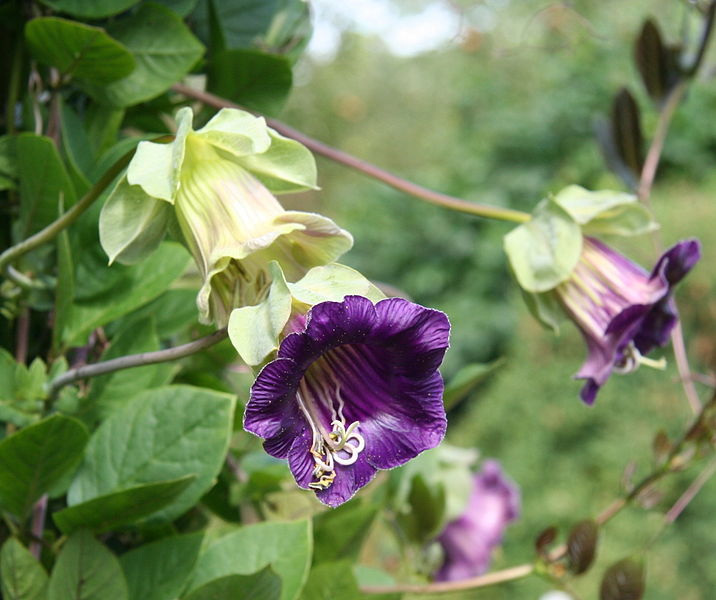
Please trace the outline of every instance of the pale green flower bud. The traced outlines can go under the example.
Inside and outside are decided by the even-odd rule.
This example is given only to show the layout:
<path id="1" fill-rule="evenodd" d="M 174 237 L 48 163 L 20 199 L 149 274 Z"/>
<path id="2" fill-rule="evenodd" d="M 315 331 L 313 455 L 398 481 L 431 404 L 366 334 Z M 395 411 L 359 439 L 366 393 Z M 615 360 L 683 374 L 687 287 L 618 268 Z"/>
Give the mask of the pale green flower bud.
<path id="1" fill-rule="evenodd" d="M 197 299 L 201 320 L 225 326 L 232 309 L 257 303 L 267 294 L 271 279 L 268 264 L 272 259 L 279 263 L 288 281 L 297 281 L 311 268 L 332 262 L 352 246 L 352 237 L 330 220 L 318 214 L 284 210 L 272 193 L 295 192 L 315 187 L 315 163 L 309 151 L 298 143 L 281 136 L 266 126 L 264 120 L 239 110 L 223 109 L 203 129 L 191 131 L 191 110 L 185 107 L 177 115 L 177 135 L 171 144 L 141 142 L 126 174 L 112 192 L 100 215 L 100 240 L 111 261 L 130 263 L 142 259 L 159 244 L 169 224 L 175 218 L 185 244 L 192 254 L 203 278 L 203 284 Z"/>

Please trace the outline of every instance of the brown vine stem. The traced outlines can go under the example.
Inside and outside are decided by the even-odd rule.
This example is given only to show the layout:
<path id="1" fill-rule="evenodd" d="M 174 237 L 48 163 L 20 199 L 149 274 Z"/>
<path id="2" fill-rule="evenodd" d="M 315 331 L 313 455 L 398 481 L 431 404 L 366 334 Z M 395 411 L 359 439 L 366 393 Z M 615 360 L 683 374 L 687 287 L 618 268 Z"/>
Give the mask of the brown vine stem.
<path id="1" fill-rule="evenodd" d="M 421 584 L 402 584 L 375 586 L 361 586 L 361 592 L 369 594 L 410 593 L 444 593 L 479 588 L 524 578 L 532 574 L 536 567 L 532 564 L 523 564 L 506 569 L 485 574 L 477 577 L 456 581 Z"/>
<path id="2" fill-rule="evenodd" d="M 97 376 L 120 370 L 179 359 L 213 346 L 227 337 L 227 328 L 222 328 L 209 335 L 179 346 L 157 351 L 128 355 L 97 363 L 85 365 L 71 369 L 60 375 L 48 384 L 48 397 L 53 399 L 59 391 L 64 386 L 79 380 Z"/>
<path id="3" fill-rule="evenodd" d="M 453 210 L 477 216 L 510 222 L 523 223 L 530 219 L 530 214 L 516 210 L 467 201 L 423 187 L 393 174 L 367 162 L 310 137 L 276 119 L 266 118 L 267 124 L 280 133 L 299 142 L 317 154 L 378 180 L 398 190 L 432 204 Z M 182 84 L 174 84 L 171 89 L 181 94 L 216 108 L 235 108 L 247 110 L 243 107 L 228 100 L 204 91 L 194 89 Z"/>

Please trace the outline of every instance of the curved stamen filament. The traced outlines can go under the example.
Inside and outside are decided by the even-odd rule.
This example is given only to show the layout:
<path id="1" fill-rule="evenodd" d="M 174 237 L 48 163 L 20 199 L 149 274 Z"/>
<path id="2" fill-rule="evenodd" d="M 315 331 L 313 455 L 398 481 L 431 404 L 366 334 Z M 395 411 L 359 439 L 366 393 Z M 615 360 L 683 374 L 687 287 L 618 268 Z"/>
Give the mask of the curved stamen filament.
<path id="1" fill-rule="evenodd" d="M 636 370 L 642 365 L 660 370 L 666 369 L 666 358 L 662 358 L 657 360 L 648 358 L 642 355 L 631 341 L 623 351 L 623 356 L 619 362 L 614 365 L 614 372 L 621 374 L 627 374 Z"/>

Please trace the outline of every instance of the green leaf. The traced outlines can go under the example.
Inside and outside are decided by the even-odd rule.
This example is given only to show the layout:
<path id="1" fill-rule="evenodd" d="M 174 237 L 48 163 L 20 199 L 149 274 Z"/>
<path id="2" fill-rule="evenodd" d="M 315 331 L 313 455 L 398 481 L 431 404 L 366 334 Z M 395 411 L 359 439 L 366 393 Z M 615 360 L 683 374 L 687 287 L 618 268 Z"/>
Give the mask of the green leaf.
<path id="1" fill-rule="evenodd" d="M 146 258 L 158 247 L 165 235 L 169 221 L 172 215 L 172 209 L 168 202 L 148 196 L 140 186 L 129 184 L 125 175 L 119 180 L 102 208 L 99 221 L 99 230 L 101 245 L 108 256 L 110 264 L 116 261 L 126 265 L 134 264 Z"/>
<path id="2" fill-rule="evenodd" d="M 281 579 L 272 571 L 269 566 L 258 572 L 250 575 L 231 575 L 212 580 L 184 597 L 183 600 L 221 600 L 225 599 L 238 600 L 279 600 L 281 596 Z"/>
<path id="3" fill-rule="evenodd" d="M 74 189 L 54 144 L 50 138 L 27 133 L 18 135 L 16 143 L 21 201 L 17 237 L 24 239 L 48 225 L 58 217 L 58 209 L 61 204 L 66 208 L 74 204 L 76 198 Z"/>
<path id="4" fill-rule="evenodd" d="M 140 264 L 129 267 L 121 265 L 114 265 L 93 276 L 100 279 L 99 284 L 111 285 L 101 293 L 87 300 L 76 300 L 66 326 L 63 336 L 64 344 L 69 346 L 82 344 L 91 331 L 151 301 L 167 289 L 172 282 L 182 274 L 190 260 L 188 253 L 179 244 L 172 242 L 163 242 L 156 251 Z M 78 266 L 77 281 L 78 286 L 84 282 L 84 275 L 90 276 L 86 268 L 80 274 Z"/>
<path id="5" fill-rule="evenodd" d="M 22 364 L 15 361 L 14 357 L 5 350 L 0 347 L 0 376 L 2 380 L 0 387 L 0 420 L 11 422 L 19 427 L 23 427 L 39 419 L 42 411 L 45 394 L 44 387 L 47 381 L 46 368 L 43 361 L 39 358 L 35 359 L 29 368 Z"/>
<path id="6" fill-rule="evenodd" d="M 509 259 L 512 270 L 520 286 L 530 292 L 544 292 L 554 288 L 569 277 L 577 263 L 582 250 L 582 235 L 580 227 L 567 212 L 552 200 L 548 199 L 541 202 L 536 208 L 530 221 L 514 229 L 504 237 L 504 247 Z"/>
<path id="7" fill-rule="evenodd" d="M 554 197 L 554 201 L 562 207 L 578 224 L 582 225 L 584 233 L 598 235 L 638 235 L 658 229 L 658 225 L 648 210 L 641 204 L 634 195 L 610 190 L 590 191 L 576 185 L 570 185 L 562 190 Z"/>
<path id="8" fill-rule="evenodd" d="M 243 575 L 250 574 L 270 565 L 282 580 L 280 600 L 292 600 L 297 598 L 306 579 L 311 561 L 312 545 L 311 522 L 306 520 L 291 522 L 265 522 L 244 527 L 213 542 L 200 557 L 189 590 L 195 590 L 212 580 L 231 575 Z"/>
<path id="9" fill-rule="evenodd" d="M 366 297 L 374 302 L 384 299 L 385 295 L 373 284 L 359 272 L 342 264 L 334 263 L 311 269 L 302 279 L 295 283 L 288 284 L 292 296 L 298 301 L 309 305 L 313 305 L 326 301 L 342 301 L 346 295 L 360 295 Z"/>
<path id="10" fill-rule="evenodd" d="M 289 60 L 284 57 L 253 50 L 234 49 L 221 52 L 212 57 L 209 67 L 208 90 L 220 96 L 234 101 L 250 109 L 271 115 L 279 112 L 285 103 L 292 86 L 292 72 Z"/>
<path id="11" fill-rule="evenodd" d="M 131 53 L 120 43 L 113 39 L 101 28 L 56 17 L 41 17 L 29 21 L 25 28 L 25 36 L 30 50 L 36 59 L 43 63 L 58 69 L 61 75 L 70 76 L 99 85 L 106 84 L 129 75 L 135 69 L 135 61 Z"/>
<path id="12" fill-rule="evenodd" d="M 443 396 L 443 400 L 446 410 L 450 410 L 471 393 L 474 388 L 492 374 L 499 368 L 503 366 L 505 361 L 501 358 L 489 363 L 474 363 L 466 365 L 459 370 L 446 385 Z"/>
<path id="13" fill-rule="evenodd" d="M 196 5 L 198 0 L 155 0 L 156 3 L 165 6 L 181 17 L 186 17 L 193 10 Z"/>
<path id="14" fill-rule="evenodd" d="M 139 392 L 168 384 L 176 367 L 170 363 L 160 363 L 120 371 L 93 378 L 86 403 L 102 419 L 121 406 Z M 109 360 L 127 355 L 160 350 L 160 345 L 155 329 L 154 318 L 149 316 L 129 324 L 113 338 L 109 347 L 101 356 L 102 361 Z"/>
<path id="15" fill-rule="evenodd" d="M 93 19 L 111 16 L 121 12 L 125 10 L 138 2 L 140 0 L 41 0 L 42 3 L 58 11 L 66 13 L 73 16 Z"/>
<path id="16" fill-rule="evenodd" d="M 314 518 L 314 564 L 342 559 L 348 559 L 356 560 L 361 549 L 363 541 L 367 535 L 378 511 L 378 507 L 373 504 L 362 505 L 359 501 L 355 500 L 335 509 L 318 514 Z"/>
<path id="17" fill-rule="evenodd" d="M 97 533 L 101 533 L 133 524 L 152 515 L 174 501 L 195 479 L 195 475 L 188 475 L 174 480 L 135 486 L 124 490 L 104 495 L 64 509 L 54 514 L 53 518 L 56 524 L 63 533 L 69 534 L 83 527 Z"/>
<path id="18" fill-rule="evenodd" d="M 78 464 L 89 436 L 85 427 L 78 420 L 60 415 L 54 415 L 25 428 L 0 441 L 0 506 L 21 518 L 27 515 L 34 502 L 38 499 L 68 471 Z"/>
<path id="19" fill-rule="evenodd" d="M 211 0 L 212 9 L 221 41 L 221 45 L 226 48 L 244 48 L 249 47 L 267 31 L 279 5 L 279 0 L 235 0 L 231 2 L 226 2 L 219 0 Z"/>
<path id="20" fill-rule="evenodd" d="M 204 47 L 185 25 L 179 17 L 166 7 L 151 3 L 143 3 L 136 12 L 129 17 L 121 20 L 109 29 L 113 37 L 125 45 L 133 55 L 136 62 L 136 68 L 128 76 L 102 87 L 88 86 L 87 91 L 101 102 L 118 107 L 131 106 L 158 96 L 187 74 L 204 52 Z"/>
<path id="21" fill-rule="evenodd" d="M 73 534 L 63 546 L 50 577 L 48 600 L 129 600 L 126 582 L 118 561 L 112 553 L 86 530 L 82 530 Z"/>
<path id="22" fill-rule="evenodd" d="M 554 293 L 550 292 L 534 294 L 520 288 L 522 297 L 528 309 L 532 315 L 541 325 L 555 334 L 559 334 L 559 326 L 563 318 L 564 312 Z"/>
<path id="23" fill-rule="evenodd" d="M 360 591 L 349 561 L 338 561 L 318 564 L 311 571 L 308 579 L 301 595 L 301 600 L 332 600 L 340 598 L 342 600 L 364 600 L 368 598 L 376 600 L 396 600 L 400 599 L 400 594 L 374 594 L 366 595 Z"/>
<path id="24" fill-rule="evenodd" d="M 57 236 L 57 273 L 58 281 L 62 283 L 56 287 L 55 298 L 55 317 L 52 335 L 52 349 L 58 355 L 61 347 L 61 343 L 66 326 L 72 312 L 72 307 L 75 294 L 75 271 L 72 255 L 70 237 L 66 228 Z"/>
<path id="25" fill-rule="evenodd" d="M 16 189 L 17 185 L 18 173 L 16 146 L 16 136 L 6 135 L 0 137 L 0 191 L 10 189 Z"/>
<path id="26" fill-rule="evenodd" d="M 93 435 L 85 453 L 85 459 L 68 491 L 68 504 L 72 506 L 114 492 L 145 483 L 154 483 L 182 477 L 188 474 L 196 474 L 196 479 L 172 504 L 152 517 L 153 522 L 172 520 L 194 505 L 211 486 L 224 461 L 232 428 L 235 398 L 205 389 L 182 386 L 168 386 L 141 393 L 109 416 Z"/>
<path id="27" fill-rule="evenodd" d="M 87 109 L 85 115 L 85 120 L 89 141 L 91 145 L 93 156 L 98 157 L 108 150 L 117 142 L 118 132 L 124 117 L 125 111 L 122 109 L 117 109 L 96 103 L 92 103 Z"/>
<path id="28" fill-rule="evenodd" d="M 603 577 L 600 588 L 600 600 L 639 600 L 644 596 L 645 588 L 645 575 L 643 561 L 631 558 L 625 558 L 611 565 L 606 571 Z"/>
<path id="29" fill-rule="evenodd" d="M 62 134 L 61 139 L 62 148 L 75 188 L 79 195 L 84 194 L 91 187 L 90 178 L 94 162 L 92 147 L 83 121 L 67 103 L 61 102 L 60 115 L 60 121 Z"/>
<path id="30" fill-rule="evenodd" d="M 122 555 L 120 561 L 128 583 L 130 598 L 146 600 L 175 600 L 180 594 L 196 563 L 204 534 L 198 533 L 166 538 L 134 549 Z"/>
<path id="31" fill-rule="evenodd" d="M 136 323 L 147 317 L 152 317 L 155 322 L 156 333 L 159 339 L 166 339 L 175 335 L 189 325 L 197 323 L 198 315 L 196 305 L 196 289 L 169 289 L 156 299 L 140 308 L 108 327 L 108 332 L 113 336 L 115 331 L 126 328 L 132 323 Z"/>
<path id="32" fill-rule="evenodd" d="M 228 331 L 230 339 L 242 359 L 247 365 L 254 366 L 261 364 L 266 357 L 278 347 L 278 337 L 289 318 L 292 304 L 290 292 L 280 267 L 277 262 L 271 261 L 269 268 L 272 280 L 268 296 L 264 301 L 257 305 L 244 307 L 233 310 L 229 318 Z"/>
<path id="33" fill-rule="evenodd" d="M 45 600 L 47 591 L 48 577 L 44 569 L 37 559 L 15 538 L 9 538 L 3 545 L 0 554 L 0 576 L 2 596 L 5 600 Z"/>

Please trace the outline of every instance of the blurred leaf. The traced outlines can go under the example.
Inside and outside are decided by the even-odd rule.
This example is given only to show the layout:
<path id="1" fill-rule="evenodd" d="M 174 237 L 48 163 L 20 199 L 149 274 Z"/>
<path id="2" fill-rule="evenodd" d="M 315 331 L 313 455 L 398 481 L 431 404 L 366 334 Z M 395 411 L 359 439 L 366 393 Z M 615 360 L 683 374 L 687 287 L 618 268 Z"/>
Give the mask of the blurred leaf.
<path id="1" fill-rule="evenodd" d="M 156 333 L 159 339 L 164 339 L 174 336 L 188 326 L 197 323 L 198 315 L 196 304 L 197 291 L 193 289 L 169 289 L 157 298 L 107 327 L 106 332 L 113 337 L 121 329 L 128 328 L 131 323 L 137 323 L 148 317 L 154 318 Z"/>
<path id="2" fill-rule="evenodd" d="M 53 519 L 63 534 L 69 534 L 81 528 L 88 529 L 97 534 L 130 525 L 148 517 L 173 502 L 195 479 L 195 475 L 187 475 L 178 479 L 134 486 L 130 488 L 100 496 L 84 502 L 70 506 L 54 514 Z"/>
<path id="3" fill-rule="evenodd" d="M 203 389 L 186 386 L 168 386 L 141 393 L 111 414 L 94 433 L 88 445 L 83 462 L 68 492 L 68 504 L 72 506 L 108 494 L 142 484 L 160 482 L 195 473 L 196 479 L 169 506 L 152 517 L 153 522 L 172 520 L 194 505 L 211 486 L 224 461 L 231 431 L 235 398 L 227 395 Z"/>
<path id="4" fill-rule="evenodd" d="M 61 141 L 63 153 L 66 159 L 75 188 L 79 195 L 85 194 L 91 185 L 89 177 L 94 163 L 92 147 L 83 122 L 71 107 L 62 101 L 60 109 Z"/>
<path id="5" fill-rule="evenodd" d="M 114 265 L 93 274 L 99 285 L 106 286 L 98 295 L 87 299 L 76 299 L 63 334 L 65 345 L 69 346 L 82 344 L 91 331 L 151 301 L 167 289 L 172 282 L 182 274 L 191 258 L 179 244 L 172 242 L 163 242 L 156 251 L 140 264 L 132 266 Z M 94 261 L 89 257 L 92 262 L 84 265 L 81 261 L 77 266 L 76 284 L 78 288 L 87 282 L 86 277 L 91 276 L 90 269 Z"/>
<path id="6" fill-rule="evenodd" d="M 408 509 L 398 515 L 398 520 L 405 532 L 416 542 L 423 543 L 434 538 L 441 530 L 446 520 L 446 491 L 443 485 L 431 486 L 421 474 L 415 474 L 410 481 L 410 489 L 407 501 Z"/>
<path id="7" fill-rule="evenodd" d="M 183 600 L 220 600 L 224 599 L 239 600 L 279 600 L 281 596 L 281 578 L 268 566 L 260 571 L 249 575 L 230 575 L 215 579 L 207 583 L 183 597 Z"/>
<path id="8" fill-rule="evenodd" d="M 599 531 L 596 523 L 592 518 L 578 523 L 571 529 L 566 543 L 567 547 L 567 558 L 570 571 L 576 575 L 582 574 L 588 570 L 592 564 L 595 557 Z"/>
<path id="9" fill-rule="evenodd" d="M 553 293 L 549 292 L 534 294 L 520 288 L 521 295 L 530 313 L 541 325 L 555 334 L 559 334 L 559 327 L 564 315 L 564 311 Z"/>
<path id="10" fill-rule="evenodd" d="M 28 514 L 33 504 L 37 500 L 68 471 L 78 464 L 90 434 L 82 424 L 73 418 L 60 415 L 54 415 L 37 423 L 24 428 L 0 442 L 0 506 L 22 519 Z"/>
<path id="11" fill-rule="evenodd" d="M 359 586 L 395 585 L 397 583 L 392 575 L 378 568 L 368 566 L 360 564 L 353 564 L 352 569 L 354 575 Z"/>
<path id="12" fill-rule="evenodd" d="M 547 560 L 549 553 L 549 548 L 556 539 L 558 531 L 555 526 L 550 526 L 539 533 L 535 541 L 535 548 L 538 555 Z"/>
<path id="13" fill-rule="evenodd" d="M 301 595 L 301 600 L 332 600 L 336 598 L 343 600 L 359 600 L 369 597 L 360 591 L 349 561 L 323 562 L 313 568 L 310 573 L 308 579 Z M 381 600 L 396 599 L 401 597 L 397 594 L 387 595 L 378 595 L 370 594 L 370 598 Z"/>
<path id="14" fill-rule="evenodd" d="M 85 402 L 89 409 L 102 419 L 121 406 L 139 392 L 168 384 L 176 367 L 170 363 L 159 363 L 130 369 L 122 370 L 93 378 L 88 396 Z M 109 347 L 101 356 L 102 361 L 109 360 L 126 355 L 155 351 L 161 348 L 156 334 L 153 317 L 146 317 L 131 323 L 114 337 Z"/>
<path id="15" fill-rule="evenodd" d="M 204 53 L 204 48 L 177 15 L 167 8 L 150 2 L 142 4 L 137 11 L 127 18 L 118 21 L 109 29 L 112 36 L 125 45 L 133 55 L 136 62 L 136 68 L 127 76 L 104 86 L 86 86 L 87 91 L 100 102 L 118 107 L 127 107 L 153 98 L 164 92 L 173 84 L 185 76 Z"/>
<path id="16" fill-rule="evenodd" d="M 255 306 L 246 306 L 232 310 L 230 315 L 228 327 L 228 333 L 231 341 L 243 361 L 250 366 L 260 365 L 266 357 L 278 347 L 278 337 L 286 324 L 291 314 L 292 299 L 281 268 L 276 261 L 271 261 L 269 268 L 271 276 L 271 284 L 268 295 L 265 300 Z"/>
<path id="17" fill-rule="evenodd" d="M 21 201 L 17 235 L 19 239 L 24 239 L 48 225 L 58 217 L 58 208 L 62 204 L 65 209 L 73 205 L 75 201 L 75 191 L 53 142 L 50 138 L 22 132 L 17 138 L 16 144 Z"/>
<path id="18" fill-rule="evenodd" d="M 188 589 L 192 591 L 213 580 L 231 575 L 244 575 L 254 573 L 268 565 L 278 574 L 282 582 L 280 600 L 292 600 L 298 596 L 306 580 L 311 562 L 312 547 L 311 520 L 290 522 L 265 522 L 243 527 L 213 542 L 200 556 L 192 581 Z"/>
<path id="19" fill-rule="evenodd" d="M 302 0 L 282 0 L 280 9 L 276 11 L 263 39 L 261 45 L 274 53 L 278 53 L 285 56 L 294 64 L 310 40 L 312 32 L 309 3 Z"/>
<path id="20" fill-rule="evenodd" d="M 211 92 L 234 101 L 247 108 L 271 115 L 278 113 L 284 105 L 292 86 L 292 73 L 290 64 L 287 58 L 252 50 L 233 49 L 220 52 L 211 58 L 209 71 L 208 88 Z"/>
<path id="21" fill-rule="evenodd" d="M 111 16 L 125 10 L 138 2 L 140 0 L 39 0 L 44 4 L 58 11 L 66 13 L 73 16 L 93 19 Z"/>
<path id="22" fill-rule="evenodd" d="M 85 115 L 85 122 L 87 129 L 88 139 L 92 149 L 92 156 L 99 157 L 116 143 L 118 134 L 125 112 L 123 109 L 119 109 L 95 103 L 91 103 L 87 108 Z M 92 176 L 94 172 L 90 172 L 90 179 L 95 180 Z"/>
<path id="23" fill-rule="evenodd" d="M 661 429 L 655 435 L 653 439 L 652 446 L 655 462 L 657 466 L 661 466 L 665 464 L 673 447 L 665 430 Z"/>
<path id="24" fill-rule="evenodd" d="M 4 543 L 0 552 L 0 578 L 3 600 L 45 600 L 47 592 L 48 576 L 41 564 L 17 539 L 11 537 Z"/>
<path id="25" fill-rule="evenodd" d="M 215 22 L 220 47 L 230 49 L 251 47 L 268 28 L 279 5 L 279 0 L 234 0 L 230 2 L 225 2 L 221 0 L 210 0 L 212 12 Z"/>
<path id="26" fill-rule="evenodd" d="M 25 28 L 25 36 L 30 50 L 36 59 L 59 70 L 61 75 L 74 77 L 98 85 L 106 84 L 129 75 L 135 69 L 135 61 L 131 53 L 121 44 L 112 38 L 101 28 L 56 17 L 41 17 L 29 21 Z"/>
<path id="27" fill-rule="evenodd" d="M 70 240 L 68 232 L 65 228 L 58 236 L 56 241 L 57 247 L 57 277 L 61 284 L 56 286 L 55 299 L 55 317 L 52 335 L 52 347 L 54 352 L 58 353 L 65 328 L 70 315 L 75 294 L 75 282 Z"/>
<path id="28" fill-rule="evenodd" d="M 0 137 L 0 190 L 14 189 L 17 187 L 18 171 L 16 148 L 16 136 L 5 135 Z"/>
<path id="29" fill-rule="evenodd" d="M 643 597 L 645 589 L 645 576 L 643 563 L 639 560 L 630 558 L 626 558 L 619 561 L 608 568 L 603 577 L 600 588 L 600 600 L 639 600 Z"/>
<path id="30" fill-rule="evenodd" d="M 643 165 L 643 140 L 640 122 L 640 112 L 637 104 L 630 92 L 625 88 L 621 88 L 615 97 L 612 106 L 610 122 L 598 132 L 602 147 L 608 166 L 628 184 L 633 189 L 637 188 Z"/>
<path id="31" fill-rule="evenodd" d="M 169 537 L 149 544 L 140 546 L 122 555 L 119 560 L 127 578 L 130 599 L 155 600 L 175 600 L 180 594 L 196 563 L 203 537 L 202 533 Z"/>
<path id="32" fill-rule="evenodd" d="M 371 504 L 362 504 L 358 501 L 354 500 L 335 509 L 320 513 L 314 517 L 314 551 L 313 560 L 314 564 L 345 559 L 357 560 L 363 541 L 369 532 L 378 511 L 378 506 Z"/>
<path id="33" fill-rule="evenodd" d="M 444 405 L 446 410 L 450 410 L 469 395 L 473 389 L 491 375 L 499 368 L 504 365 L 505 360 L 501 358 L 486 364 L 476 363 L 470 364 L 463 367 L 452 377 L 445 387 L 443 398 Z"/>
<path id="34" fill-rule="evenodd" d="M 195 7 L 198 0 L 153 0 L 158 4 L 160 4 L 168 8 L 181 17 L 186 17 Z"/>
<path id="35" fill-rule="evenodd" d="M 550 198 L 539 203 L 530 221 L 515 228 L 504 237 L 504 246 L 513 272 L 520 286 L 528 292 L 544 292 L 554 288 L 570 276 L 581 254 L 582 242 L 582 235 L 580 227 L 564 209 Z"/>
<path id="36" fill-rule="evenodd" d="M 118 561 L 107 548 L 95 540 L 90 532 L 82 530 L 71 535 L 60 552 L 50 577 L 48 600 L 129 600 L 127 585 Z"/>
<path id="37" fill-rule="evenodd" d="M 658 26 L 652 19 L 646 19 L 643 24 L 641 31 L 637 39 L 634 50 L 635 61 L 648 94 L 655 103 L 661 105 L 670 91 L 678 81 L 680 75 L 678 63 L 679 53 L 677 49 L 668 47 L 663 44 Z"/>

